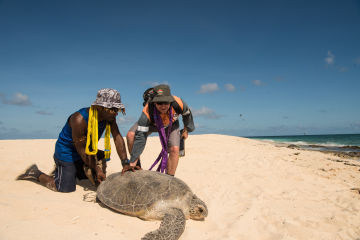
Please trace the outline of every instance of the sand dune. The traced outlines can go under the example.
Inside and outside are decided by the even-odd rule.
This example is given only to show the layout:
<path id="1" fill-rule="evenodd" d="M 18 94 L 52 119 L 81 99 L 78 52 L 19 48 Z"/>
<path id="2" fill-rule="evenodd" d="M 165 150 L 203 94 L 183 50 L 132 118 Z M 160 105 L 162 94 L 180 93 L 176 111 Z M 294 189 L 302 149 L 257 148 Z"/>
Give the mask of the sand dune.
<path id="1" fill-rule="evenodd" d="M 313 239 L 319 240 L 346 239 L 360 239 L 360 193 L 350 188 L 360 188 L 360 162 L 348 160 L 356 166 L 346 165 L 342 162 L 331 161 L 339 158 L 318 152 L 298 150 L 275 146 L 269 143 L 237 137 L 218 135 L 191 135 L 186 142 L 186 156 L 180 159 L 176 176 L 186 182 L 199 197 L 207 203 L 209 215 L 204 222 L 188 220 L 185 231 L 180 239 L 242 239 L 246 240 Z M 83 240 L 102 239 L 139 239 L 146 233 L 157 228 L 161 222 L 145 221 L 113 212 L 93 201 L 95 189 L 85 180 L 79 182 L 75 193 L 55 193 L 38 184 L 28 181 L 15 181 L 16 176 L 33 163 L 37 163 L 40 169 L 49 173 L 53 167 L 52 157 L 56 140 L 0 140 L 1 169 L 0 182 L 0 239 L 51 239 L 55 240 L 72 239 Z M 152 164 L 160 150 L 159 137 L 150 137 L 142 158 L 143 166 L 147 168 Z M 121 171 L 121 163 L 114 150 L 108 168 L 108 174 Z M 101 148 L 104 143 L 98 143 Z"/>

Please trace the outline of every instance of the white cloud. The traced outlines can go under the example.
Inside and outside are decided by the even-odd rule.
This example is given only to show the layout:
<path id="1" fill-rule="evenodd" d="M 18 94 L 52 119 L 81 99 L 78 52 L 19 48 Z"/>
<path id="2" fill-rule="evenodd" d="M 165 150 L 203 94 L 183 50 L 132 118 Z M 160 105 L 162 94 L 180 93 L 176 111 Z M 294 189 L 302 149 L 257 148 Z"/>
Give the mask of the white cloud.
<path id="1" fill-rule="evenodd" d="M 257 86 L 263 85 L 262 81 L 260 80 L 253 80 L 252 83 Z"/>
<path id="2" fill-rule="evenodd" d="M 11 101 L 12 104 L 17 105 L 31 105 L 31 103 L 27 95 L 20 93 L 16 93 L 14 97 Z"/>
<path id="3" fill-rule="evenodd" d="M 209 84 L 205 84 L 201 86 L 199 93 L 207 93 L 214 92 L 219 90 L 218 84 L 216 83 L 207 83 Z"/>
<path id="4" fill-rule="evenodd" d="M 9 100 L 2 94 L 0 94 L 0 97 L 3 104 L 15 105 L 22 106 L 28 106 L 32 105 L 30 100 L 28 96 L 24 94 L 20 93 L 16 93 L 13 98 Z"/>
<path id="5" fill-rule="evenodd" d="M 232 92 L 236 90 L 235 86 L 232 84 L 225 84 L 225 89 L 230 92 Z"/>
<path id="6" fill-rule="evenodd" d="M 198 117 L 202 117 L 210 119 L 218 119 L 222 117 L 222 116 L 215 113 L 215 111 L 206 107 L 202 107 L 201 109 L 197 110 L 193 110 L 193 109 L 191 110 L 193 115 L 193 116 Z"/>
<path id="7" fill-rule="evenodd" d="M 135 123 L 136 119 L 133 117 L 124 116 L 124 117 L 119 116 L 118 118 L 117 116 L 117 123 L 121 125 L 126 125 Z"/>
<path id="8" fill-rule="evenodd" d="M 334 64 L 335 60 L 335 55 L 331 53 L 331 51 L 329 50 L 326 58 L 325 59 L 326 63 L 330 65 L 330 64 Z"/>

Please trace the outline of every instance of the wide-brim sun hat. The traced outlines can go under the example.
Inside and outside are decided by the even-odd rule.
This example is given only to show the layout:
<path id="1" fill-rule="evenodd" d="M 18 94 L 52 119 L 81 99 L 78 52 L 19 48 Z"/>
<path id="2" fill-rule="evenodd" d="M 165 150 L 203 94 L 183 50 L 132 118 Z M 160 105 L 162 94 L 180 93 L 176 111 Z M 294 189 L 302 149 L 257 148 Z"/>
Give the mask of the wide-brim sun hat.
<path id="1" fill-rule="evenodd" d="M 161 85 L 155 86 L 154 89 L 155 95 L 152 100 L 151 102 L 155 102 L 153 103 L 160 102 L 168 102 L 170 103 L 174 101 L 174 99 L 172 95 L 171 94 L 170 88 L 168 85 L 162 84 Z"/>
<path id="2" fill-rule="evenodd" d="M 92 105 L 101 106 L 107 108 L 112 108 L 125 109 L 125 108 L 121 101 L 121 97 L 119 92 L 117 90 L 109 88 L 103 88 L 105 89 L 100 89 L 97 94 L 96 100 L 92 103 Z"/>

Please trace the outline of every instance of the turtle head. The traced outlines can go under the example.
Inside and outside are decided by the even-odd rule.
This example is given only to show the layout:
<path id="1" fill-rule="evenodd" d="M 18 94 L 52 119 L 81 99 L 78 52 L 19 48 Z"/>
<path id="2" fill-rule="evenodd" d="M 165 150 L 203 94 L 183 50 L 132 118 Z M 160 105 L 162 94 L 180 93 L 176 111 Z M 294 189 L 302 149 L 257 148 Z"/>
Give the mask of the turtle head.
<path id="1" fill-rule="evenodd" d="M 190 218 L 194 220 L 204 220 L 205 216 L 206 218 L 208 214 L 208 210 L 206 204 L 195 195 L 193 195 L 190 205 L 190 211 L 189 209 L 190 214 Z"/>

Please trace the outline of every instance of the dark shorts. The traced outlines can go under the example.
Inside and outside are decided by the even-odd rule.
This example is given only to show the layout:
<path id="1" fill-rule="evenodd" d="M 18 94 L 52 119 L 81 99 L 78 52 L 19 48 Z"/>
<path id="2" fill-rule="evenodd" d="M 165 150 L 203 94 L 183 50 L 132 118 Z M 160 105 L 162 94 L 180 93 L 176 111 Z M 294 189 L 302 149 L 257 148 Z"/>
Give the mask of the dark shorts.
<path id="1" fill-rule="evenodd" d="M 66 162 L 59 160 L 54 157 L 55 165 L 56 163 L 55 176 L 55 183 L 56 187 L 59 192 L 72 192 L 76 190 L 76 178 L 80 179 L 79 180 L 83 179 L 87 179 L 83 167 L 84 164 L 82 160 L 80 160 L 73 162 Z"/>

